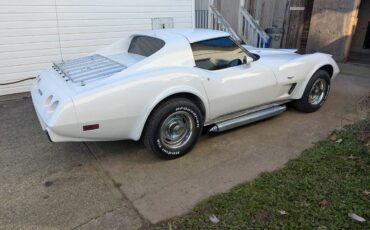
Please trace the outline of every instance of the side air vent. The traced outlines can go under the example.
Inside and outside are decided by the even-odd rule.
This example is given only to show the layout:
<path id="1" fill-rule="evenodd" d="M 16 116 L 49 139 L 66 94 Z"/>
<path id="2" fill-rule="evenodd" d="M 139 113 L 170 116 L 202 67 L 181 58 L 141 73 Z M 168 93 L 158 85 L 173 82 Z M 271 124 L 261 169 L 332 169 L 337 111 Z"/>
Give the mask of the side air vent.
<path id="1" fill-rule="evenodd" d="M 297 84 L 298 83 L 293 83 L 291 86 L 291 87 L 288 92 L 289 95 L 291 95 L 295 88 Z"/>

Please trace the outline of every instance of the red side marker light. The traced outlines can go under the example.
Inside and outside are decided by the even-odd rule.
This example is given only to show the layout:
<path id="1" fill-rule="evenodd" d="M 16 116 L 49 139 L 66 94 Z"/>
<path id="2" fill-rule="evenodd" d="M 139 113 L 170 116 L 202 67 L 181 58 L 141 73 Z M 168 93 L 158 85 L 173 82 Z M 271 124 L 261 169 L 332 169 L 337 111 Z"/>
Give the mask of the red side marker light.
<path id="1" fill-rule="evenodd" d="M 83 131 L 88 131 L 92 130 L 99 129 L 99 124 L 94 124 L 90 125 L 87 125 L 83 126 Z"/>

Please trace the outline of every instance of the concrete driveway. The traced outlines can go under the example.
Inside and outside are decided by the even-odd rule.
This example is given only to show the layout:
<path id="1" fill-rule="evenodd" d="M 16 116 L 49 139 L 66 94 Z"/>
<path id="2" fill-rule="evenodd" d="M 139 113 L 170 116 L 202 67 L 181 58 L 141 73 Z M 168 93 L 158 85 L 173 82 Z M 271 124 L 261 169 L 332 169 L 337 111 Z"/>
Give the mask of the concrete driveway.
<path id="1" fill-rule="evenodd" d="M 21 228 L 60 229 L 132 229 L 145 228 L 156 222 L 187 212 L 198 202 L 212 195 L 228 191 L 231 187 L 254 178 L 261 172 L 274 170 L 280 168 L 290 159 L 296 157 L 314 142 L 324 138 L 330 131 L 363 117 L 369 109 L 370 78 L 364 78 L 341 75 L 333 82 L 332 91 L 325 105 L 320 111 L 310 114 L 299 113 L 292 109 L 277 117 L 211 137 L 203 136 L 194 150 L 183 158 L 172 161 L 162 161 L 147 152 L 141 143 L 126 141 L 95 143 L 50 143 L 42 132 L 34 112 L 30 99 L 7 100 L 3 97 L 0 103 L 0 228 Z"/>

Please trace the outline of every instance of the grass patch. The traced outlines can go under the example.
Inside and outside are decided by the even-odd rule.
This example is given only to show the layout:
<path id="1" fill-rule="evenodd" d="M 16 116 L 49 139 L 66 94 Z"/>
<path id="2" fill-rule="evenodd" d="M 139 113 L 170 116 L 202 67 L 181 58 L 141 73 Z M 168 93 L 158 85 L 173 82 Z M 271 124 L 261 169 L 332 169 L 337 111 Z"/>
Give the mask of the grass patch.
<path id="1" fill-rule="evenodd" d="M 174 218 L 155 226 L 156 229 L 370 229 L 370 169 L 369 143 L 370 139 L 370 118 L 333 133 L 328 139 L 318 143 L 313 147 L 303 152 L 301 156 L 294 160 L 289 161 L 283 169 L 274 172 L 261 174 L 256 180 L 237 186 L 227 193 L 217 195 L 199 204 L 189 214 Z M 363 223 L 353 221 L 348 217 L 348 213 L 354 213 L 366 219 Z M 214 215 L 220 220 L 216 225 L 209 220 L 210 215 Z"/>

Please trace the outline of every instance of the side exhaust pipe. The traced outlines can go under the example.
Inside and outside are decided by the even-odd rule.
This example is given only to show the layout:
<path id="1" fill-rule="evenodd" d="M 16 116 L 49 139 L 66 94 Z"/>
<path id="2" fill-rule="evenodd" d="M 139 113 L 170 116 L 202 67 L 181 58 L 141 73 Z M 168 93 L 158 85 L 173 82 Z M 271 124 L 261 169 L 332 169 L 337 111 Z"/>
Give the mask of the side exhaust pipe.
<path id="1" fill-rule="evenodd" d="M 286 109 L 286 105 L 281 105 L 283 106 L 274 106 L 267 109 L 262 110 L 248 114 L 228 120 L 220 122 L 214 125 L 209 131 L 209 133 L 217 133 L 225 131 L 237 127 L 255 122 L 261 120 L 283 113 Z"/>

